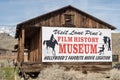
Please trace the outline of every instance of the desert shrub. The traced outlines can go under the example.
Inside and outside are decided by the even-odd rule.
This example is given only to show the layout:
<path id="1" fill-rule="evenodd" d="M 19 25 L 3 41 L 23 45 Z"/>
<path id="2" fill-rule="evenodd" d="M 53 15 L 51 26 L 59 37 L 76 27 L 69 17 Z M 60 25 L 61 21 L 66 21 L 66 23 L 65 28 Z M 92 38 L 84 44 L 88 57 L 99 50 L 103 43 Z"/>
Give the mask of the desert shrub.
<path id="1" fill-rule="evenodd" d="M 41 72 L 38 78 L 36 79 L 39 80 L 120 80 L 120 71 L 117 69 L 113 69 L 109 71 L 101 72 L 89 72 L 89 70 L 87 74 L 83 74 L 82 72 L 73 70 L 72 69 L 68 71 L 66 71 L 64 67 L 60 67 L 59 65 L 53 65 L 53 66 L 46 68 L 43 70 Z"/>
<path id="2" fill-rule="evenodd" d="M 65 79 L 63 80 L 83 80 L 83 79 L 85 76 L 85 74 L 83 74 L 79 71 L 76 71 L 72 69 L 68 71 L 64 71 L 65 75 L 64 74 Z"/>
<path id="3" fill-rule="evenodd" d="M 81 76 L 82 73 L 78 71 L 71 70 L 69 71 L 65 71 L 65 68 L 63 67 L 61 67 L 57 65 L 53 65 L 53 66 L 47 68 L 41 71 L 41 74 L 39 76 L 39 80 L 82 80 L 82 74 Z"/>
<path id="4" fill-rule="evenodd" d="M 112 69 L 110 72 L 111 76 L 111 80 L 120 80 L 120 71 L 117 69 Z"/>
<path id="5" fill-rule="evenodd" d="M 0 79 L 5 80 L 14 80 L 14 68 L 10 67 L 3 67 L 1 68 L 0 69 Z"/>
<path id="6" fill-rule="evenodd" d="M 107 74 L 99 73 L 91 72 L 87 74 L 87 79 L 85 80 L 109 80 L 105 78 L 109 75 Z"/>
<path id="7" fill-rule="evenodd" d="M 117 64 L 114 64 L 113 68 L 116 69 L 120 69 L 120 63 L 115 63 Z"/>

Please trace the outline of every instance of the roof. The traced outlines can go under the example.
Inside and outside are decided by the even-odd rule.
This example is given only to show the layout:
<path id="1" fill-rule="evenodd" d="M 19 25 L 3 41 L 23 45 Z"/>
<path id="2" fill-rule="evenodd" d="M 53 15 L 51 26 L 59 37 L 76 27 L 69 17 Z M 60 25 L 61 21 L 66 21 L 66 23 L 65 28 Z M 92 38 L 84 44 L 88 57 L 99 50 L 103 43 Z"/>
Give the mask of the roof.
<path id="1" fill-rule="evenodd" d="M 95 17 L 85 12 L 74 7 L 70 5 L 69 5 L 64 7 L 53 11 L 39 16 L 28 20 L 21 23 L 17 25 L 16 31 L 17 29 L 18 31 L 20 27 L 21 29 L 21 26 L 26 24 L 39 18 L 44 18 L 42 17 L 46 16 L 56 13 L 60 11 L 63 11 L 67 9 L 72 9 L 77 11 L 81 14 L 87 15 L 86 16 L 91 18 L 97 21 L 102 23 L 102 24 L 106 25 L 113 30 L 117 28 L 113 26 Z M 17 35 L 17 31 L 16 32 Z"/>

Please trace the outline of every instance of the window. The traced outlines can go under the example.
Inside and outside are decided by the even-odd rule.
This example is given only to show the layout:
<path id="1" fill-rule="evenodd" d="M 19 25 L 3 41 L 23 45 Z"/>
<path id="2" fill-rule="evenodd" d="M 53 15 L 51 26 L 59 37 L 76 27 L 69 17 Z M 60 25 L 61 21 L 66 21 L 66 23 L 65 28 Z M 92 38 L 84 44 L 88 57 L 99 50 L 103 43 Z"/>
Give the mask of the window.
<path id="1" fill-rule="evenodd" d="M 65 24 L 73 24 L 73 18 L 74 16 L 70 14 L 65 14 Z"/>
<path id="2" fill-rule="evenodd" d="M 118 62 L 119 60 L 119 56 L 117 55 L 113 55 L 113 62 Z"/>

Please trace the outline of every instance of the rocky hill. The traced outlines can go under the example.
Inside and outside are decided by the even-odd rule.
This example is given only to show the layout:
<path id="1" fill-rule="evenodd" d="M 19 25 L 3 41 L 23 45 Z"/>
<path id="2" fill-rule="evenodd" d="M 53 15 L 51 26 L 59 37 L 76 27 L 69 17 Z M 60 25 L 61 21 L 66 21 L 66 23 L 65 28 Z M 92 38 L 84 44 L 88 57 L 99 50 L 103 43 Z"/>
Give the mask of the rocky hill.
<path id="1" fill-rule="evenodd" d="M 120 54 L 120 33 L 112 33 L 112 46 L 113 54 Z"/>
<path id="2" fill-rule="evenodd" d="M 7 33 L 0 33 L 0 48 L 11 50 L 15 49 L 14 48 L 14 45 L 18 44 L 17 43 L 17 39 L 16 39 L 9 34 Z"/>
<path id="3" fill-rule="evenodd" d="M 0 25 L 0 33 L 7 33 L 11 35 L 11 36 L 15 36 L 15 34 L 16 26 L 14 25 Z"/>

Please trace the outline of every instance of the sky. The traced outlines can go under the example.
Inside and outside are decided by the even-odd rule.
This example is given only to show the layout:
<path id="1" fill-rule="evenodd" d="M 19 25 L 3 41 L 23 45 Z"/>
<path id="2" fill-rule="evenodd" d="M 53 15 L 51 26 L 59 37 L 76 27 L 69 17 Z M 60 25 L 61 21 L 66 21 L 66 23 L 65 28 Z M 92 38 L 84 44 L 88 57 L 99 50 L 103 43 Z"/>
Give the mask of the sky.
<path id="1" fill-rule="evenodd" d="M 79 9 L 95 17 L 116 27 L 118 31 L 119 29 L 120 31 L 120 0 L 0 0 L 0 25 L 16 25 L 22 22 L 30 19 L 41 15 L 57 9 L 70 5 L 77 8 L 78 9 Z"/>

